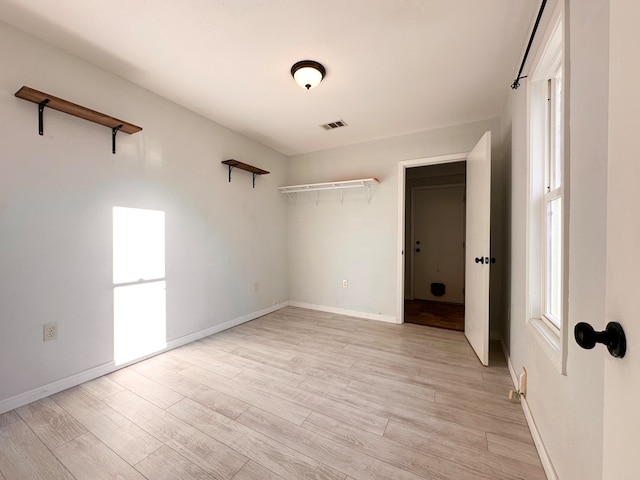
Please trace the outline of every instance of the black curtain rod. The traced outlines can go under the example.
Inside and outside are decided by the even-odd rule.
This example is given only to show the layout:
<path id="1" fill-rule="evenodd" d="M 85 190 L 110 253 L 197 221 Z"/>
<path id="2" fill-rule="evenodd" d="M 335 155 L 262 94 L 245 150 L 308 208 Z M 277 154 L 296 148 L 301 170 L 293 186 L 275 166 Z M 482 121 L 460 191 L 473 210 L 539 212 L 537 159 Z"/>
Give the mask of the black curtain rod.
<path id="1" fill-rule="evenodd" d="M 542 1 L 531 35 L 517 76 L 511 86 L 512 89 L 517 89 L 520 85 L 519 80 L 526 77 L 521 75 L 524 67 L 531 47 L 540 21 L 545 7 L 548 0 L 542 0 Z"/>

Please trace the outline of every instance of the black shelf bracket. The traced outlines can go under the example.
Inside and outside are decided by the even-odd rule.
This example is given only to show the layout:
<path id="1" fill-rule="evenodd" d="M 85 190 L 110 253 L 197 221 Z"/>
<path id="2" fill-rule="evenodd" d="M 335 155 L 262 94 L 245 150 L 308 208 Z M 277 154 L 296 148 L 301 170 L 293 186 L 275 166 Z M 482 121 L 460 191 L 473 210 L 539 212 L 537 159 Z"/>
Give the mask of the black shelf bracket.
<path id="1" fill-rule="evenodd" d="M 256 176 L 261 175 L 258 173 L 253 173 L 253 188 L 256 188 Z M 229 183 L 231 183 L 231 170 L 233 170 L 234 165 L 229 165 Z"/>
<path id="2" fill-rule="evenodd" d="M 44 99 L 44 100 L 38 103 L 38 109 L 39 115 L 38 113 L 39 129 L 39 135 L 43 136 L 43 114 L 45 106 L 49 103 L 50 99 Z"/>
<path id="3" fill-rule="evenodd" d="M 233 165 L 228 165 L 228 182 L 231 182 L 231 172 L 234 167 Z M 255 187 L 255 185 L 256 177 L 261 174 L 253 172 L 252 171 L 253 182 L 252 183 L 254 189 Z"/>
<path id="4" fill-rule="evenodd" d="M 112 153 L 115 154 L 116 152 L 116 135 L 119 130 L 124 126 L 122 124 L 112 128 Z"/>

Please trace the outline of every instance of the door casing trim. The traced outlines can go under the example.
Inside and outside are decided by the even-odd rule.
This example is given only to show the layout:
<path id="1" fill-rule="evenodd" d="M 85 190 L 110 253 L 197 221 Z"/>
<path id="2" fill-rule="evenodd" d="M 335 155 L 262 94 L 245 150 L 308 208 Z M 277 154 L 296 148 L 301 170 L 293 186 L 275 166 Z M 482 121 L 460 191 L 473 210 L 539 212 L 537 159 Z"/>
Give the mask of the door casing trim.
<path id="1" fill-rule="evenodd" d="M 406 184 L 406 169 L 411 168 L 432 165 L 466 161 L 470 152 L 452 153 L 451 154 L 407 160 L 399 162 L 397 175 L 398 181 L 398 224 L 397 237 L 398 241 L 397 271 L 396 310 L 396 323 L 400 324 L 404 323 L 404 294 L 405 284 L 404 280 L 405 268 L 404 256 L 405 238 L 405 206 Z"/>

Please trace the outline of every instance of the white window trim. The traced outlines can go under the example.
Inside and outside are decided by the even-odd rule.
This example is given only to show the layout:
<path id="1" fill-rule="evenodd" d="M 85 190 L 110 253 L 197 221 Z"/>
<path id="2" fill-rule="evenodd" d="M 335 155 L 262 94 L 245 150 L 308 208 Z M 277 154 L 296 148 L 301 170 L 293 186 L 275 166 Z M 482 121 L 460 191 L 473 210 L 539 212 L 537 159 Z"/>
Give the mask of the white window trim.
<path id="1" fill-rule="evenodd" d="M 565 55 L 564 34 L 564 2 L 560 1 L 552 14 L 550 20 L 530 69 L 533 73 L 527 80 L 527 130 L 528 152 L 527 213 L 527 280 L 526 284 L 527 308 L 527 326 L 533 338 L 557 370 L 566 375 L 567 334 L 568 328 L 567 303 L 567 260 L 568 204 L 565 186 L 568 180 L 567 169 L 566 141 L 563 147 L 563 169 L 564 177 L 561 188 L 540 196 L 540 186 L 544 184 L 544 172 L 537 161 L 543 153 L 545 146 L 534 140 L 540 137 L 540 133 L 532 130 L 538 127 L 539 122 L 534 122 L 532 118 L 545 115 L 544 105 L 532 103 L 534 99 L 544 96 L 544 77 L 536 76 L 543 72 L 545 74 L 558 68 Z M 563 256 L 562 261 L 563 321 L 560 329 L 542 314 L 545 291 L 542 270 L 547 255 L 543 255 L 545 248 L 540 225 L 543 220 L 542 207 L 546 205 L 545 196 L 562 196 L 563 221 L 562 232 Z M 566 138 L 568 121 L 566 100 L 562 105 L 564 122 L 564 137 Z M 563 62 L 564 89 L 566 98 L 567 83 L 565 74 L 567 62 Z"/>

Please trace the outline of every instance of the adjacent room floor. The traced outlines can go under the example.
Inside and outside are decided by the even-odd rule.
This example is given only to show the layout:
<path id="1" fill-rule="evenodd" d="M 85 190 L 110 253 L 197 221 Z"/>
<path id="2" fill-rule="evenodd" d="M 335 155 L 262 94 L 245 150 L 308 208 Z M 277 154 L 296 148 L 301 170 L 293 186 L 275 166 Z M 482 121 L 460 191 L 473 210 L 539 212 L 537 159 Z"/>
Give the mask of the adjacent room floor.
<path id="1" fill-rule="evenodd" d="M 512 386 L 503 355 L 497 351 L 492 352 L 490 367 L 482 367 L 461 333 L 409 324 L 394 325 L 289 307 L 65 391 L 0 416 L 0 478 L 93 479 L 99 478 L 148 479 L 303 479 L 445 479 L 532 480 L 545 478 L 520 405 L 507 400 L 507 391 Z"/>
<path id="2" fill-rule="evenodd" d="M 459 331 L 464 331 L 464 317 L 465 309 L 464 304 L 455 304 L 449 303 L 415 299 L 416 300 L 405 300 L 404 306 L 405 318 L 405 322 L 412 323 L 434 327 L 443 328 Z"/>

